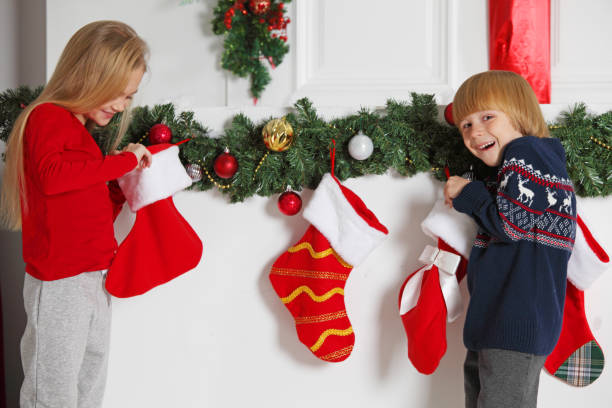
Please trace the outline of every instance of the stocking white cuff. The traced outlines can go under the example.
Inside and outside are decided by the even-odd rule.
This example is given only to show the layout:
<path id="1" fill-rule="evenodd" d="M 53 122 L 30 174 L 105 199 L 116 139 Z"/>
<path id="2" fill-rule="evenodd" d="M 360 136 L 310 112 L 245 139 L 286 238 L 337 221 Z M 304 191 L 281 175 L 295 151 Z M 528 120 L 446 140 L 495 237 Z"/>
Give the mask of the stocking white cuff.
<path id="1" fill-rule="evenodd" d="M 124 175 L 118 179 L 118 183 L 124 195 L 131 210 L 135 212 L 144 207 L 155 202 L 168 197 L 190 186 L 192 182 L 181 162 L 178 156 L 180 149 L 176 146 L 172 146 L 153 155 L 151 167 L 143 169 L 137 168 Z"/>
<path id="2" fill-rule="evenodd" d="M 579 289 L 583 291 L 591 286 L 595 280 L 611 266 L 607 255 L 602 259 L 588 243 L 580 223 L 577 223 L 575 240 L 573 249 L 568 263 L 567 278 L 571 282 Z M 604 253 L 606 249 L 600 248 Z"/>
<path id="3" fill-rule="evenodd" d="M 477 230 L 477 226 L 473 219 L 467 215 L 445 205 L 443 199 L 438 199 L 435 203 L 432 209 L 421 224 L 422 231 L 437 241 L 439 237 L 468 260 Z"/>
<path id="4" fill-rule="evenodd" d="M 319 230 L 330 243 L 332 247 L 345 261 L 354 266 L 360 264 L 377 245 L 385 238 L 386 234 L 370 226 L 354 208 L 344 195 L 338 184 L 329 173 L 324 175 L 303 213 L 304 218 Z"/>

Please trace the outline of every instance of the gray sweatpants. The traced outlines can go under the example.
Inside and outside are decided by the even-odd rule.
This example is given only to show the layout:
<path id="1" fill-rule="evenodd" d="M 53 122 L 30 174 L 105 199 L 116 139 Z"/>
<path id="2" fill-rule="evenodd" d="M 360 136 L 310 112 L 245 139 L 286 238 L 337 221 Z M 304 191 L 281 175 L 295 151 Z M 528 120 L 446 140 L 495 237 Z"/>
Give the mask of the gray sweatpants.
<path id="1" fill-rule="evenodd" d="M 464 379 L 466 408 L 535 408 L 537 404 L 537 398 L 540 374 L 547 357 L 507 350 L 495 349 L 484 349 L 476 352 L 468 350 L 464 366 Z"/>
<path id="2" fill-rule="evenodd" d="M 26 273 L 24 284 L 24 303 L 27 316 L 26 328 L 21 341 L 21 356 L 25 376 L 20 395 L 20 408 L 90 408 L 101 407 L 106 379 L 111 313 L 111 300 L 104 287 L 105 276 L 102 271 L 82 273 L 73 277 L 52 281 L 40 281 Z"/>

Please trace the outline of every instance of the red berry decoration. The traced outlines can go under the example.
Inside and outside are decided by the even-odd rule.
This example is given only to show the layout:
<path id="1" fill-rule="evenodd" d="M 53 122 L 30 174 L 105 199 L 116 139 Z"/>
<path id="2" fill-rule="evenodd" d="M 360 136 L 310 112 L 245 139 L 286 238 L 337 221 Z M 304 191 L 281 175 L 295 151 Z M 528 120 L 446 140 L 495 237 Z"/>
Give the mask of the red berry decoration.
<path id="1" fill-rule="evenodd" d="M 444 117 L 446 121 L 449 125 L 454 126 L 455 124 L 453 118 L 452 107 L 452 103 L 451 103 L 447 105 L 444 111 Z"/>
<path id="2" fill-rule="evenodd" d="M 172 132 L 170 128 L 164 124 L 160 123 L 155 125 L 150 129 L 149 134 L 149 141 L 151 144 L 170 143 L 172 136 Z"/>
<path id="3" fill-rule="evenodd" d="M 278 207 L 281 212 L 286 215 L 291 216 L 296 214 L 300 211 L 302 204 L 302 200 L 299 194 L 292 191 L 286 191 L 279 196 L 278 203 Z"/>
<path id="4" fill-rule="evenodd" d="M 224 179 L 228 179 L 234 176 L 237 171 L 238 167 L 238 163 L 235 157 L 227 150 L 221 154 L 215 159 L 214 164 L 214 170 L 217 176 Z"/>
<path id="5" fill-rule="evenodd" d="M 270 6 L 270 0 L 249 0 L 249 7 L 252 12 L 257 15 L 263 14 L 267 12 L 269 10 Z"/>

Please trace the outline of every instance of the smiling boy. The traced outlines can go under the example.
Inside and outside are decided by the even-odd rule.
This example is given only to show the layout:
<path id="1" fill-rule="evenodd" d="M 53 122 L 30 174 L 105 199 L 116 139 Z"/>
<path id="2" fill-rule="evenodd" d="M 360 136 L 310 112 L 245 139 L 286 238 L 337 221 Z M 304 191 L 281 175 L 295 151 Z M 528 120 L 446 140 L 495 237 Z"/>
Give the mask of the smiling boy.
<path id="1" fill-rule="evenodd" d="M 573 247 L 576 228 L 576 205 L 573 187 L 566 170 L 565 153 L 559 141 L 548 137 L 548 130 L 535 95 L 527 82 L 517 74 L 504 71 L 488 71 L 470 77 L 458 90 L 453 103 L 453 115 L 467 149 L 488 166 L 497 168 L 497 182 L 489 190 L 482 181 L 470 181 L 456 176 L 450 177 L 444 188 L 445 202 L 474 219 L 480 227 L 469 258 L 467 277 L 470 300 L 464 328 L 464 343 L 468 350 L 464 367 L 466 408 L 536 407 L 540 371 L 559 338 L 562 322 L 568 261 Z"/>

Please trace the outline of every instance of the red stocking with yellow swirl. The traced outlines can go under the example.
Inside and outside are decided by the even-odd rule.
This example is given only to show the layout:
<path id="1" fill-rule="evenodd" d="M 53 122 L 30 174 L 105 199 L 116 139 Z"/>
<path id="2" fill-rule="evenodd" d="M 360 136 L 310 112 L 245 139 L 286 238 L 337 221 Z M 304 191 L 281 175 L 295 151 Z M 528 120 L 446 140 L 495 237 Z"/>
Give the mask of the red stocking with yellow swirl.
<path id="1" fill-rule="evenodd" d="M 333 175 L 327 174 L 323 178 L 304 212 L 304 216 L 311 224 L 301 239 L 278 258 L 272 267 L 269 278 L 277 294 L 294 318 L 299 340 L 317 357 L 325 361 L 336 362 L 345 360 L 351 353 L 355 340 L 355 335 L 344 304 L 345 285 L 353 266 L 357 266 L 384 238 L 388 232 L 386 228 L 353 192 L 340 184 Z"/>

